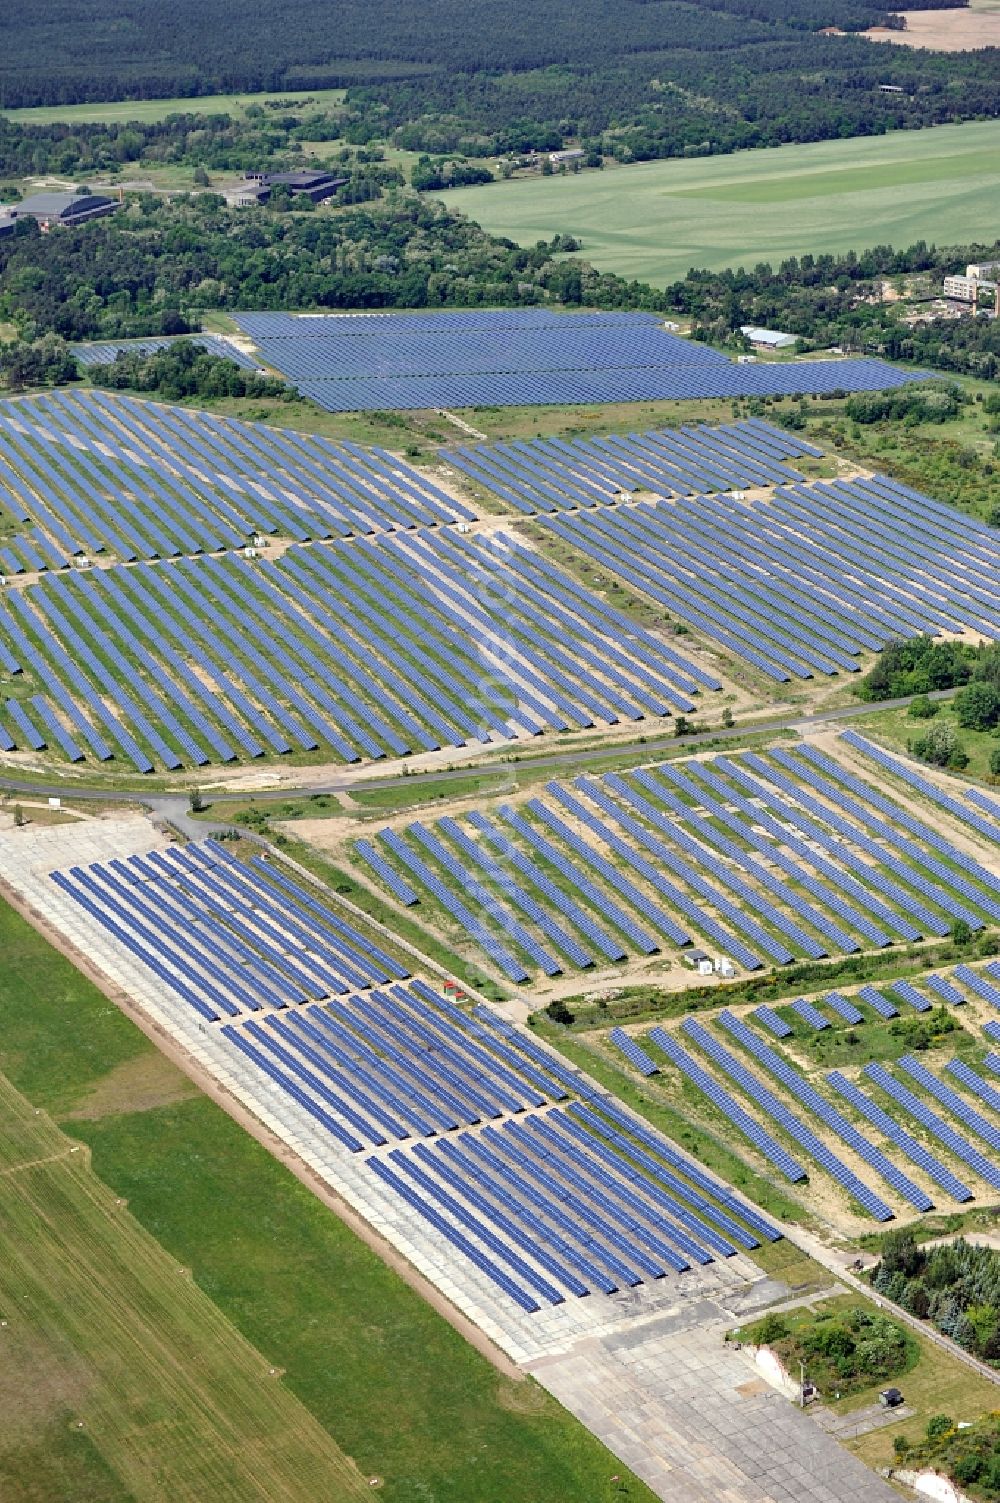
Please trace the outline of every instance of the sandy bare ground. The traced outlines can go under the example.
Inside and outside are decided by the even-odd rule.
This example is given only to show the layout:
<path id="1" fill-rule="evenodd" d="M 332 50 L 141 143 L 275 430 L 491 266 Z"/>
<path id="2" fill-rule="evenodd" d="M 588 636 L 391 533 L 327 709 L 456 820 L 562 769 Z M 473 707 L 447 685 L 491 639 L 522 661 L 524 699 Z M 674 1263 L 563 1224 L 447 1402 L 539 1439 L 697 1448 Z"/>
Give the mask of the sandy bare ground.
<path id="1" fill-rule="evenodd" d="M 1000 10 L 970 7 L 944 10 L 898 12 L 908 21 L 906 31 L 900 31 L 883 28 L 872 28 L 864 34 L 871 40 L 918 48 L 945 51 L 965 51 L 1000 45 Z"/>

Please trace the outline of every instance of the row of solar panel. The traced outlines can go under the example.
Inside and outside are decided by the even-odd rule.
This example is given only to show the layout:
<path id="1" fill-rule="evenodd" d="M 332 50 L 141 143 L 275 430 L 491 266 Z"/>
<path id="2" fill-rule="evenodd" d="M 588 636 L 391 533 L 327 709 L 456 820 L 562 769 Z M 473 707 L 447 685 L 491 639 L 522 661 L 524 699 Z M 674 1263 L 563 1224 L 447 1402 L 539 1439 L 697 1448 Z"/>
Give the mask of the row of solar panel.
<path id="1" fill-rule="evenodd" d="M 593 439 L 543 439 L 461 448 L 448 452 L 449 462 L 524 514 L 594 507 L 640 489 L 667 496 L 778 484 L 799 478 L 784 462 L 791 454 L 821 452 L 757 418 L 714 428 L 699 427 Z"/>
<path id="2" fill-rule="evenodd" d="M 974 829 L 992 845 L 1000 841 L 1000 807 L 976 789 L 966 793 L 966 799 L 978 806 L 970 810 L 968 803 L 954 797 L 901 759 L 885 751 L 874 743 L 852 731 L 843 733 L 843 742 L 870 759 L 960 821 Z M 977 810 L 982 809 L 992 815 L 992 819 L 985 818 Z"/>
<path id="3" fill-rule="evenodd" d="M 382 450 L 328 440 L 101 393 L 60 393 L 16 402 L 0 421 L 0 504 L 8 503 L 20 522 L 36 521 L 64 561 L 69 556 L 110 551 L 125 559 L 174 556 L 241 546 L 257 533 L 279 534 L 299 540 L 433 525 L 472 518 L 472 512 L 411 467 Z M 31 540 L 19 539 L 21 554 Z"/>
<path id="4" fill-rule="evenodd" d="M 665 496 L 777 484 L 798 478 L 783 461 L 789 447 L 778 430 L 768 430 L 767 425 L 733 424 L 718 428 L 681 428 L 663 433 L 613 434 L 605 439 L 539 439 L 455 449 L 448 454 L 449 462 L 523 513 L 562 511 L 607 504 L 641 488 Z"/>
<path id="5" fill-rule="evenodd" d="M 663 368 L 644 366 L 633 369 L 594 369 L 485 374 L 323 379 L 301 377 L 294 382 L 300 393 L 328 411 L 410 410 L 439 408 L 521 405 L 587 405 L 634 402 L 846 394 L 863 391 L 884 391 L 926 379 L 928 373 L 902 370 L 873 359 L 853 359 L 753 365 L 672 362 Z M 264 362 L 286 374 L 288 339 L 260 343 Z M 391 371 L 391 354 L 387 352 L 386 369 Z"/>
<path id="6" fill-rule="evenodd" d="M 667 763 L 655 769 L 546 785 L 550 803 L 535 798 L 521 808 L 502 806 L 491 819 L 479 810 L 428 828 L 421 822 L 357 843 L 357 855 L 405 906 L 435 898 L 513 981 L 526 981 L 534 968 L 554 976 L 564 969 L 619 961 L 629 953 L 652 954 L 667 942 L 680 945 L 707 938 L 748 970 L 760 967 L 762 954 L 781 964 L 801 953 L 812 958 L 946 934 L 957 919 L 981 930 L 985 916 L 1000 918 L 1000 879 L 900 806 L 806 744 L 792 753 L 777 745 L 768 754 Z M 919 1011 L 931 1003 L 904 979 L 891 986 L 899 999 Z M 985 996 L 995 992 L 983 975 L 959 967 L 955 978 Z M 883 1016 L 895 1015 L 895 1006 L 870 987 L 859 994 Z M 963 1000 L 953 983 L 937 977 L 930 984 L 947 1001 Z M 801 1015 L 818 1027 L 826 1021 L 805 1003 Z M 839 998 L 844 1017 L 855 1010 Z"/>
<path id="7" fill-rule="evenodd" d="M 702 494 L 678 501 L 586 509 L 543 519 L 559 537 L 775 681 L 859 670 L 862 650 L 880 650 L 890 639 L 973 629 L 991 638 L 1000 635 L 1000 612 L 996 605 L 1000 559 L 986 529 L 954 514 L 941 523 L 939 505 L 880 477 L 792 491 L 778 489 L 767 502 L 749 504 Z M 498 490 L 501 483 L 481 474 L 476 477 Z M 514 495 L 504 483 L 501 493 L 510 501 Z M 923 541 L 924 525 L 935 534 Z"/>
<path id="8" fill-rule="evenodd" d="M 169 767 L 249 756 L 328 746 L 345 760 L 541 734 L 545 730 L 640 719 L 692 708 L 691 695 L 718 682 L 545 561 L 536 559 L 514 539 L 468 540 L 441 532 L 289 550 L 276 562 L 229 557 L 53 577 L 10 593 L 0 612 L 0 644 L 8 672 L 29 667 L 95 756 L 104 759 L 118 748 L 143 772 L 159 762 Z M 110 745 L 95 730 L 92 719 L 108 731 Z"/>
<path id="9" fill-rule="evenodd" d="M 764 1072 L 762 1076 L 749 1069 L 702 1024 L 688 1017 L 680 1029 L 736 1088 L 782 1129 L 783 1139 L 776 1138 L 668 1032 L 660 1027 L 652 1029 L 641 1043 L 614 1029 L 609 1039 L 644 1076 L 660 1071 L 659 1056 L 665 1055 L 726 1119 L 791 1182 L 801 1182 L 806 1172 L 784 1145 L 789 1139 L 822 1166 L 877 1220 L 887 1220 L 893 1213 L 890 1204 L 869 1188 L 764 1082 L 775 1079 L 808 1111 L 808 1122 L 822 1123 L 840 1144 L 850 1149 L 906 1200 L 922 1212 L 932 1208 L 932 1198 L 834 1106 L 784 1056 L 763 1041 L 744 1021 L 723 1009 L 718 1022 Z M 826 1079 L 851 1107 L 914 1163 L 951 1198 L 964 1203 L 974 1192 L 858 1086 L 835 1070 Z M 871 1064 L 863 1071 L 884 1093 L 993 1189 L 1000 1187 L 1000 1168 L 880 1065 Z M 911 1056 L 903 1056 L 897 1066 L 994 1152 L 1000 1147 L 1000 1131 L 952 1087 Z M 963 1061 L 952 1060 L 946 1070 L 989 1107 L 1000 1101 L 1000 1092 Z"/>
<path id="10" fill-rule="evenodd" d="M 702 348 L 668 334 L 654 324 L 627 325 L 606 322 L 595 325 L 565 320 L 534 329 L 478 330 L 453 339 L 440 332 L 389 340 L 377 330 L 359 337 L 301 338 L 254 336 L 266 365 L 275 365 L 291 379 L 314 381 L 392 378 L 447 378 L 475 376 L 604 371 L 641 371 L 645 369 L 723 369 L 718 357 L 706 359 Z"/>
<path id="11" fill-rule="evenodd" d="M 344 995 L 353 988 L 383 985 L 408 974 L 400 963 L 261 857 L 243 864 L 215 840 L 210 840 L 139 857 L 52 872 L 52 880 L 98 923 L 143 961 L 207 1021 Z"/>
<path id="12" fill-rule="evenodd" d="M 905 978 L 890 982 L 887 989 L 895 994 L 896 998 L 919 1013 L 930 1011 L 933 1005 L 945 1002 L 963 1006 L 967 999 L 955 982 L 933 972 L 920 977 L 922 984 L 934 994 L 931 999 Z M 1000 990 L 968 966 L 959 966 L 952 974 L 959 981 L 1000 1008 Z M 790 1009 L 808 1027 L 817 1032 L 831 1027 L 831 1019 L 823 1013 L 815 1003 L 801 997 L 790 1004 Z M 865 1022 L 864 1015 L 852 1001 L 835 992 L 828 995 L 822 1000 L 840 1020 L 854 1026 Z M 880 1018 L 892 1018 L 898 1016 L 898 1009 L 894 1002 L 870 985 L 859 989 L 858 999 L 868 1002 Z M 778 1038 L 788 1037 L 793 1031 L 789 1024 L 765 1003 L 754 1010 L 754 1016 Z M 1000 965 L 994 962 L 986 968 L 993 974 L 1000 975 Z"/>
<path id="13" fill-rule="evenodd" d="M 776 1229 L 616 1103 L 594 1093 L 557 1057 L 483 1007 L 470 1017 L 422 983 L 309 1002 L 337 934 L 336 964 L 343 964 L 350 931 L 324 904 L 262 860 L 242 864 L 214 840 L 52 875 L 57 884 L 210 1025 L 230 1016 L 218 1032 L 240 1059 L 234 1070 L 261 1096 L 265 1083 L 308 1116 L 315 1130 L 353 1154 L 395 1142 L 408 1145 L 368 1159 L 369 1169 L 525 1310 L 598 1291 L 608 1293 L 779 1237 Z M 566 1100 L 569 1090 L 593 1101 L 535 1115 L 540 1107 Z M 355 958 L 380 953 L 355 933 Z"/>
<path id="14" fill-rule="evenodd" d="M 224 1025 L 222 1035 L 264 1076 L 342 1146 L 354 1152 L 396 1141 L 404 1145 L 367 1158 L 367 1166 L 419 1216 L 527 1311 L 598 1291 L 608 1294 L 777 1238 L 778 1231 L 664 1140 L 603 1094 L 537 1115 L 537 1108 L 582 1083 L 563 1063 L 485 1008 L 470 1017 L 420 983 L 410 987 L 288 1016 L 269 1015 L 265 1024 Z"/>
<path id="15" fill-rule="evenodd" d="M 300 390 L 330 410 L 547 403 L 580 403 L 885 389 L 924 376 L 868 360 L 808 361 L 777 365 L 739 365 L 700 343 L 676 337 L 649 318 L 631 314 L 554 316 L 527 310 L 462 315 L 331 317 L 295 317 L 284 314 L 237 314 L 237 324 L 256 341 L 264 362 L 294 379 Z"/>
<path id="16" fill-rule="evenodd" d="M 254 337 L 331 340 L 375 335 L 397 341 L 426 338 L 431 335 L 536 331 L 565 327 L 588 329 L 603 327 L 636 329 L 657 324 L 655 314 L 594 311 L 568 313 L 543 307 L 509 308 L 511 309 L 424 311 L 418 313 L 372 312 L 294 314 L 279 312 L 234 313 L 234 321 L 243 332 Z M 704 358 L 723 358 L 706 346 L 692 345 L 693 352 L 704 352 Z"/>

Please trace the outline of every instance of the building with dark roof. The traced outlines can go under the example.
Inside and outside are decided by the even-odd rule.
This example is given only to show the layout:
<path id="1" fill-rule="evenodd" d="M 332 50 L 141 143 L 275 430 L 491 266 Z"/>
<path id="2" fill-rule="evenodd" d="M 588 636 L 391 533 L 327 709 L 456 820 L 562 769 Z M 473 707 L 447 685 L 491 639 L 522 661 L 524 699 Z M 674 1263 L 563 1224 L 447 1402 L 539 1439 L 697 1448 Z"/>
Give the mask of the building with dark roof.
<path id="1" fill-rule="evenodd" d="M 250 171 L 246 173 L 247 187 L 240 194 L 240 202 L 254 201 L 261 203 L 266 202 L 274 188 L 280 186 L 286 187 L 292 195 L 304 194 L 314 202 L 319 202 L 333 196 L 348 180 L 323 170 L 300 170 L 285 172 Z"/>
<path id="2" fill-rule="evenodd" d="M 73 225 L 112 213 L 117 206 L 115 200 L 96 194 L 80 194 L 70 191 L 46 192 L 31 195 L 8 207 L 7 214 L 10 219 L 15 221 L 20 218 L 33 217 L 44 229 L 53 225 Z"/>

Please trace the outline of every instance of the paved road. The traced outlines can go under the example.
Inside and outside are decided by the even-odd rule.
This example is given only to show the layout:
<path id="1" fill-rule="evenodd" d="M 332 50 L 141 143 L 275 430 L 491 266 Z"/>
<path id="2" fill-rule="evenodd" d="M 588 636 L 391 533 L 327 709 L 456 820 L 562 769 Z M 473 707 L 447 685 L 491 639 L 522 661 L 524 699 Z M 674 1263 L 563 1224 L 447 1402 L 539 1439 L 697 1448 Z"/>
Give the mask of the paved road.
<path id="1" fill-rule="evenodd" d="M 75 800 L 144 805 L 196 839 L 212 832 L 212 827 L 206 820 L 191 820 L 187 795 L 110 789 L 106 787 L 69 787 L 63 783 L 49 786 L 0 776 L 0 789 L 40 797 L 55 796 Z M 895 699 L 840 707 L 812 715 L 790 715 L 762 722 L 746 722 L 733 728 L 708 731 L 683 738 L 683 746 L 692 748 L 724 739 L 802 729 L 909 705 L 915 695 Z M 284 802 L 295 797 L 383 789 L 403 780 L 403 772 L 363 781 L 340 774 L 322 783 L 262 790 L 213 793 L 205 802 L 213 808 L 246 803 L 251 796 L 255 802 Z M 530 759 L 530 768 L 576 766 L 615 755 L 635 754 L 637 760 L 645 760 L 659 751 L 677 747 L 677 737 L 664 737 L 589 749 L 578 753 L 567 751 Z M 480 773 L 502 773 L 510 764 L 485 763 L 460 770 L 405 774 L 407 789 Z M 930 699 L 941 700 L 951 697 L 954 689 L 931 692 Z M 221 822 L 217 829 L 231 828 L 231 822 Z"/>

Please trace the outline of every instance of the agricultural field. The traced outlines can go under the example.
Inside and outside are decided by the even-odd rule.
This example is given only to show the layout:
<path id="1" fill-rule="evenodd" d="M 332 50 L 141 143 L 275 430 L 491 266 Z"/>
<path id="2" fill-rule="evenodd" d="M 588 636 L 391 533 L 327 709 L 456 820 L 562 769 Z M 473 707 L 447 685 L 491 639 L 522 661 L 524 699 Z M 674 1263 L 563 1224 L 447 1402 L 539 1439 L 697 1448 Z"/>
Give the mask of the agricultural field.
<path id="1" fill-rule="evenodd" d="M 0 1440 L 0 1491 L 12 1503 L 44 1496 L 92 1500 L 176 1498 L 197 1502 L 209 1492 L 221 1499 L 298 1499 L 319 1495 L 346 1502 L 366 1495 L 368 1483 L 260 1353 L 241 1337 L 212 1301 L 135 1220 L 124 1203 L 93 1175 L 85 1152 L 0 1076 L 0 1171 L 4 1184 L 4 1214 L 0 1240 L 0 1305 L 4 1312 L 4 1432 Z"/>
<path id="2" fill-rule="evenodd" d="M 990 241 L 995 232 L 994 206 L 1000 182 L 1000 122 L 984 121 L 898 132 L 873 138 L 791 145 L 721 157 L 653 162 L 578 174 L 463 188 L 443 195 L 447 204 L 492 232 L 527 246 L 562 232 L 579 239 L 584 257 L 598 268 L 663 286 L 686 275 L 691 266 L 716 270 L 767 261 L 774 265 L 808 247 L 815 256 L 888 244 L 903 247 L 920 240 L 941 243 Z"/>
<path id="3" fill-rule="evenodd" d="M 900 31 L 882 27 L 872 27 L 864 34 L 873 41 L 894 42 L 899 45 L 947 52 L 966 51 L 1000 45 L 1000 7 L 995 0 L 971 0 L 966 6 L 945 9 L 935 12 L 917 10 L 900 12 L 906 23 L 905 30 Z"/>

